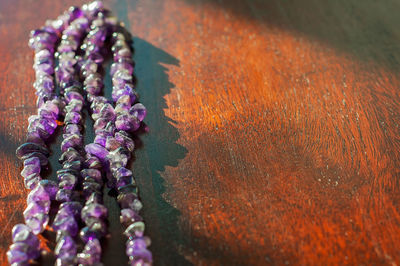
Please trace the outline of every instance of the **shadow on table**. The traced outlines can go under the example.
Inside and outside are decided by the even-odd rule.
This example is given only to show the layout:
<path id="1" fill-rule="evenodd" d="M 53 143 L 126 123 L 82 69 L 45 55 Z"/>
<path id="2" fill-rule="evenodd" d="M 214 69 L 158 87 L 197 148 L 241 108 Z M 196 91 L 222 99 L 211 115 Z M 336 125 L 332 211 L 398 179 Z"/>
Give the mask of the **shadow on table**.
<path id="1" fill-rule="evenodd" d="M 151 228 L 147 231 L 153 241 L 152 248 L 155 261 L 157 265 L 189 265 L 189 262 L 178 252 L 178 248 L 184 244 L 183 234 L 178 225 L 178 219 L 180 212 L 166 201 L 163 197 L 165 190 L 165 181 L 160 174 L 164 171 L 166 166 L 170 166 L 174 167 L 178 166 L 178 160 L 182 159 L 186 156 L 187 152 L 186 148 L 176 143 L 179 138 L 179 133 L 172 123 L 171 119 L 165 116 L 164 109 L 168 108 L 164 98 L 175 85 L 170 82 L 166 71 L 168 69 L 160 64 L 165 64 L 179 66 L 179 61 L 175 58 L 162 50 L 139 38 L 134 38 L 135 57 L 134 57 L 136 65 L 135 72 L 137 79 L 137 87 L 141 97 L 142 101 L 148 109 L 148 115 L 145 121 L 148 125 L 150 132 L 142 138 L 145 144 L 142 152 L 147 157 L 146 161 L 138 157 L 137 162 L 149 163 L 146 168 L 138 171 L 151 176 L 144 176 L 140 177 L 141 183 L 145 183 L 145 188 L 148 192 L 149 197 L 148 201 L 152 202 L 151 206 L 146 206 L 154 209 L 145 211 L 145 218 L 156 219 L 156 221 L 147 221 Z"/>

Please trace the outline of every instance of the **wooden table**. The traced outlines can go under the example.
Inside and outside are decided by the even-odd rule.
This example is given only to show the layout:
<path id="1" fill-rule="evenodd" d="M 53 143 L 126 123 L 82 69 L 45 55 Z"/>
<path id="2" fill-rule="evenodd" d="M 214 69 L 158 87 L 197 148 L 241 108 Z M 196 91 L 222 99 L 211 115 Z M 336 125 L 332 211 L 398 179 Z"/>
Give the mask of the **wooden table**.
<path id="1" fill-rule="evenodd" d="M 135 53 L 137 85 L 142 101 L 150 110 L 146 121 L 150 132 L 139 137 L 140 146 L 132 166 L 140 188 L 148 234 L 153 239 L 152 248 L 156 265 L 328 265 L 357 264 L 396 265 L 400 263 L 400 79 L 398 74 L 400 59 L 400 2 L 390 0 L 329 0 L 325 1 L 265 0 L 110 0 L 105 3 L 118 15 L 135 37 Z M 35 112 L 32 62 L 32 52 L 27 45 L 29 31 L 44 24 L 45 19 L 55 17 L 72 4 L 81 5 L 83 1 L 21 0 L 1 0 L 0 5 L 0 254 L 1 265 L 6 265 L 5 253 L 10 242 L 10 232 L 13 225 L 21 221 L 27 193 L 20 176 L 21 164 L 14 155 L 15 148 L 24 141 L 28 116 Z M 113 198 L 106 196 L 106 203 L 110 210 L 110 237 L 105 243 L 104 265 L 125 265 L 124 241 L 118 221 L 119 211 Z M 61 167 L 56 162 L 59 151 L 53 147 L 53 170 Z M 51 258 L 42 263 L 51 266 Z"/>

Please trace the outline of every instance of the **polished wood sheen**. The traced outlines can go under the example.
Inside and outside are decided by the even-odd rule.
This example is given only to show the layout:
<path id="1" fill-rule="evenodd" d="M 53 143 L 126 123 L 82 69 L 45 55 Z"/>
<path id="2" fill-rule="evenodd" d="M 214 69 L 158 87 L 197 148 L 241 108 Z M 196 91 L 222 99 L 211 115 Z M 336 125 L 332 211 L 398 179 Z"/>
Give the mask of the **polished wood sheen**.
<path id="1" fill-rule="evenodd" d="M 148 234 L 153 240 L 151 248 L 157 265 L 398 265 L 400 261 L 400 64 L 400 2 L 391 0 L 329 0 L 325 1 L 307 0 L 107 0 L 106 4 L 117 14 L 134 36 L 137 86 L 143 103 L 148 107 L 149 114 L 145 121 L 149 131 L 137 137 L 138 148 L 132 167 L 141 191 Z M 0 6 L 0 260 L 6 265 L 5 253 L 9 244 L 12 226 L 21 221 L 27 193 L 20 176 L 21 164 L 14 155 L 15 148 L 24 141 L 28 116 L 35 113 L 32 62 L 32 52 L 27 45 L 29 31 L 44 24 L 45 18 L 53 18 L 71 5 L 81 5 L 83 1 L 23 0 L 1 0 Z M 105 251 L 103 258 L 105 265 L 125 265 L 124 241 L 118 221 L 119 210 L 113 198 L 106 194 L 105 201 L 110 210 L 110 236 L 103 244 Z M 53 145 L 53 172 L 60 167 L 57 163 L 58 147 Z M 55 259 L 50 253 L 41 263 L 51 265 Z M 50 240 L 42 244 L 49 250 L 55 247 L 49 232 Z"/>

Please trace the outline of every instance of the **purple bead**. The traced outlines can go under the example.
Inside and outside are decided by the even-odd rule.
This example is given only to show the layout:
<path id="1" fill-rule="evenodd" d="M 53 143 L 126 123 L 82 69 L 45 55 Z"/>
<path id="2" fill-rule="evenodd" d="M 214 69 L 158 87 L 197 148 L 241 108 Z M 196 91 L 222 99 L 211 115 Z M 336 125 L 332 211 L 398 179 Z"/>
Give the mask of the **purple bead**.
<path id="1" fill-rule="evenodd" d="M 106 32 L 102 29 L 95 29 L 97 30 L 92 30 L 88 36 L 88 43 L 98 46 L 99 43 L 104 42 L 104 41 L 106 37 Z M 97 61 L 91 57 L 90 56 L 90 55 L 95 54 L 97 53 L 92 53 L 90 54 L 88 58 L 97 63 L 101 63 L 103 61 Z"/>
<path id="2" fill-rule="evenodd" d="M 147 113 L 146 109 L 144 105 L 140 103 L 136 103 L 138 104 L 133 105 L 129 112 L 130 112 L 130 114 L 135 116 L 141 121 L 143 121 Z"/>
<path id="3" fill-rule="evenodd" d="M 75 149 L 71 147 L 70 147 L 62 154 L 59 160 L 60 163 L 67 161 L 67 162 L 78 161 L 84 161 L 84 159 L 82 155 Z"/>
<path id="4" fill-rule="evenodd" d="M 131 107 L 131 104 L 117 104 L 115 108 L 115 112 L 117 116 L 124 114 L 128 114 Z M 130 97 L 126 95 L 123 96 L 118 99 L 120 99 L 124 97 Z"/>
<path id="5" fill-rule="evenodd" d="M 39 174 L 33 174 L 25 178 L 24 179 L 24 184 L 27 189 L 31 189 L 31 190 L 35 189 L 38 184 L 39 184 L 42 179 Z"/>
<path id="6" fill-rule="evenodd" d="M 85 161 L 85 165 L 89 168 L 95 169 L 99 169 L 103 166 L 102 165 L 99 159 L 95 156 L 88 154 L 86 154 L 87 157 Z"/>
<path id="7" fill-rule="evenodd" d="M 92 108 L 94 112 L 99 112 L 101 108 L 104 104 L 109 102 L 107 98 L 102 96 L 96 96 L 90 106 L 91 110 Z"/>
<path id="8" fill-rule="evenodd" d="M 116 184 L 117 188 L 119 188 L 127 185 L 132 183 L 133 177 L 131 176 L 124 176 L 116 178 Z"/>
<path id="9" fill-rule="evenodd" d="M 28 134 L 26 136 L 26 142 L 30 142 L 35 143 L 42 146 L 46 146 L 45 142 L 41 138 L 39 135 L 33 132 L 33 133 L 28 132 Z"/>
<path id="10" fill-rule="evenodd" d="M 42 107 L 42 108 L 47 110 L 51 112 L 57 117 L 59 113 L 59 106 L 55 103 L 57 102 L 51 101 L 47 101 Z"/>
<path id="11" fill-rule="evenodd" d="M 25 143 L 18 147 L 16 151 L 16 154 L 19 159 L 22 159 L 23 156 L 30 153 L 37 152 L 41 153 L 47 156 L 49 155 L 49 150 L 45 147 L 37 144 L 35 143 L 30 142 L 26 143 Z"/>
<path id="12" fill-rule="evenodd" d="M 15 265 L 12 263 L 23 263 L 29 261 L 30 259 L 34 259 L 38 257 L 39 253 L 38 249 L 35 249 L 24 243 L 20 242 L 11 245 L 9 250 L 7 252 L 7 256 L 9 263 Z"/>
<path id="13" fill-rule="evenodd" d="M 124 95 L 120 97 L 119 98 L 117 102 L 116 101 L 116 106 L 121 105 L 122 105 L 121 111 L 122 110 L 126 110 L 127 108 L 129 112 L 129 108 L 130 109 L 133 102 L 131 96 L 129 95 Z"/>
<path id="14" fill-rule="evenodd" d="M 88 59 L 95 62 L 95 63 L 100 64 L 104 61 L 104 57 L 99 53 L 92 53 L 88 55 Z"/>
<path id="15" fill-rule="evenodd" d="M 132 76 L 129 72 L 122 69 L 121 69 L 117 71 L 116 71 L 113 76 L 112 78 L 112 82 L 114 85 L 123 84 L 132 83 Z M 113 58 L 117 60 L 120 58 L 118 57 L 117 58 Z M 126 51 L 125 49 L 124 51 Z"/>
<path id="16" fill-rule="evenodd" d="M 40 159 L 37 157 L 33 157 L 29 158 L 25 160 L 24 161 L 24 165 L 25 167 L 29 165 L 34 165 L 32 166 L 40 167 L 41 163 L 40 164 Z"/>
<path id="17" fill-rule="evenodd" d="M 78 183 L 78 179 L 75 175 L 69 174 L 65 173 L 67 174 L 58 175 L 59 183 L 59 187 L 63 189 L 67 189 L 71 190 L 75 188 L 76 184 Z"/>
<path id="18" fill-rule="evenodd" d="M 101 75 L 97 73 L 93 73 L 86 77 L 86 78 L 84 82 L 85 87 L 92 87 L 101 88 L 103 87 L 103 83 Z"/>
<path id="19" fill-rule="evenodd" d="M 55 248 L 55 254 L 56 254 L 58 258 L 63 258 L 73 256 L 75 256 L 77 252 L 77 248 L 76 245 L 74 241 L 69 235 L 65 235 L 57 244 Z"/>
<path id="20" fill-rule="evenodd" d="M 118 101 L 119 98 L 125 95 L 127 95 L 131 97 L 132 102 L 136 101 L 136 100 L 138 97 L 137 93 L 134 89 L 132 84 L 126 83 L 128 84 L 120 84 L 114 85 L 114 87 L 112 93 L 112 98 L 115 102 Z"/>
<path id="21" fill-rule="evenodd" d="M 93 127 L 95 131 L 96 133 L 96 131 L 104 129 L 109 121 L 105 119 L 101 118 L 100 118 L 98 119 L 97 119 L 93 126 Z"/>
<path id="22" fill-rule="evenodd" d="M 117 181 L 117 187 L 121 187 L 131 183 L 132 181 L 132 172 L 124 167 L 120 167 L 122 168 L 118 168 L 115 172 L 114 170 L 113 174 Z"/>
<path id="23" fill-rule="evenodd" d="M 54 131 L 57 126 L 57 125 L 56 121 L 51 119 L 41 118 L 35 117 L 37 118 L 32 119 L 29 124 L 28 127 L 28 132 L 36 132 L 42 139 L 46 139 L 50 137 L 54 132 Z"/>
<path id="24" fill-rule="evenodd" d="M 100 111 L 100 116 L 104 119 L 108 120 L 109 121 L 113 121 L 115 118 L 115 113 L 114 108 L 110 105 L 112 104 L 104 104 Z"/>
<path id="25" fill-rule="evenodd" d="M 52 58 L 53 55 L 52 54 L 49 50 L 42 50 L 36 53 L 35 54 L 34 59 L 35 61 L 39 61 L 45 59 Z"/>
<path id="26" fill-rule="evenodd" d="M 107 138 L 105 142 L 105 147 L 106 149 L 111 151 L 116 149 L 120 147 L 121 144 L 120 143 L 116 138 L 110 136 L 108 137 Z"/>
<path id="27" fill-rule="evenodd" d="M 83 265 L 93 265 L 100 262 L 101 254 L 101 247 L 100 243 L 98 239 L 92 239 L 87 242 L 84 248 L 83 252 L 78 254 L 78 262 Z"/>
<path id="28" fill-rule="evenodd" d="M 100 235 L 102 234 L 98 234 L 100 233 L 93 230 L 92 230 L 88 227 L 83 227 L 85 228 L 81 229 L 79 234 L 82 241 L 86 243 L 87 242 L 91 240 L 96 239 L 102 236 Z"/>
<path id="29" fill-rule="evenodd" d="M 40 71 L 45 73 L 49 75 L 52 75 L 54 73 L 54 69 L 52 64 L 40 64 L 38 65 L 34 65 L 34 69 L 37 71 Z"/>
<path id="30" fill-rule="evenodd" d="M 129 48 L 123 48 L 119 50 L 115 52 L 114 51 L 113 58 L 114 56 L 114 60 L 118 60 L 122 58 L 128 58 L 128 59 L 132 57 L 132 54 Z M 128 70 L 127 73 L 130 73 Z"/>
<path id="31" fill-rule="evenodd" d="M 58 191 L 58 187 L 56 182 L 51 180 L 41 180 L 40 183 L 40 187 L 41 185 L 49 196 L 50 198 L 50 200 L 54 200 Z"/>
<path id="32" fill-rule="evenodd" d="M 108 213 L 108 212 L 107 208 L 103 205 L 98 203 L 95 203 L 87 205 L 82 209 L 81 215 L 83 220 L 89 217 L 94 217 L 99 219 L 103 219 L 107 217 Z"/>
<path id="33" fill-rule="evenodd" d="M 84 193 L 85 199 L 88 199 L 93 193 L 97 192 L 101 192 L 102 184 L 95 182 L 88 182 L 84 181 L 82 185 L 83 187 L 82 189 Z"/>
<path id="34" fill-rule="evenodd" d="M 74 201 L 70 201 L 72 202 L 65 202 L 60 205 L 59 209 L 59 213 L 69 216 L 74 216 L 75 218 L 79 218 L 82 208 L 82 206 L 80 202 Z"/>
<path id="35" fill-rule="evenodd" d="M 80 125 L 74 124 L 69 124 L 65 126 L 63 132 L 66 134 L 80 134 L 81 129 Z"/>
<path id="36" fill-rule="evenodd" d="M 122 145 L 131 152 L 133 151 L 135 146 L 133 140 L 126 134 L 120 131 L 115 134 L 115 139 Z"/>
<path id="37" fill-rule="evenodd" d="M 45 214 L 49 212 L 49 206 L 44 204 L 45 205 L 38 203 L 34 202 L 30 202 L 27 207 L 23 213 L 25 219 L 28 219 L 37 215 L 38 214 Z"/>
<path id="38" fill-rule="evenodd" d="M 103 197 L 101 193 L 99 192 L 94 192 L 86 199 L 86 203 L 84 204 L 89 204 L 98 203 L 102 204 L 103 202 Z"/>
<path id="39" fill-rule="evenodd" d="M 80 114 L 81 113 L 75 112 L 68 112 L 65 117 L 64 122 L 64 123 L 68 124 L 66 123 L 79 124 L 81 122 L 82 118 Z"/>
<path id="40" fill-rule="evenodd" d="M 74 91 L 69 91 L 65 93 L 65 98 L 67 102 L 68 103 L 69 103 L 73 100 L 78 100 L 82 102 L 84 101 L 84 100 L 83 96 L 79 93 Z"/>
<path id="41" fill-rule="evenodd" d="M 110 75 L 112 76 L 114 75 L 116 71 L 123 69 L 126 71 L 128 71 L 132 76 L 133 72 L 134 69 L 132 65 L 127 63 L 113 63 L 111 66 L 110 71 Z"/>
<path id="42" fill-rule="evenodd" d="M 28 194 L 28 196 L 27 200 L 28 204 L 31 202 L 50 202 L 50 196 L 43 186 L 39 186 L 41 185 L 38 186 Z"/>
<path id="43" fill-rule="evenodd" d="M 30 228 L 35 235 L 36 235 L 43 232 L 45 229 L 47 225 L 49 220 L 49 216 L 46 214 L 40 213 L 42 214 L 37 214 L 34 216 L 27 219 L 25 219 L 25 222 L 28 227 L 30 227 Z"/>
<path id="44" fill-rule="evenodd" d="M 84 178 L 89 177 L 94 178 L 92 179 L 99 183 L 102 183 L 102 175 L 100 171 L 96 169 L 83 169 L 81 172 L 81 176 Z"/>
<path id="45" fill-rule="evenodd" d="M 80 147 L 83 145 L 83 136 L 80 134 L 72 134 L 65 137 L 61 144 L 61 148 L 62 152 L 66 152 L 69 148 Z"/>
<path id="46" fill-rule="evenodd" d="M 94 138 L 94 143 L 101 145 L 102 147 L 106 147 L 106 137 L 105 137 L 101 135 L 96 135 L 95 140 Z"/>
<path id="47" fill-rule="evenodd" d="M 98 68 L 98 65 L 94 62 L 90 60 L 86 60 L 88 61 L 84 61 L 81 65 L 79 70 L 80 70 L 82 76 L 87 76 L 89 72 L 90 73 L 96 73 Z"/>
<path id="48" fill-rule="evenodd" d="M 25 178 L 33 174 L 39 175 L 41 169 L 40 165 L 30 164 L 29 165 L 25 165 L 22 171 L 21 172 L 21 176 L 23 176 Z"/>
<path id="49" fill-rule="evenodd" d="M 137 130 L 140 126 L 140 121 L 136 116 L 130 115 L 119 115 L 116 120 L 115 123 L 116 128 L 120 130 L 130 131 L 134 131 Z"/>
<path id="50" fill-rule="evenodd" d="M 33 248 L 38 249 L 40 244 L 39 240 L 38 239 L 31 231 L 29 227 L 24 224 L 18 224 L 13 227 L 12 232 L 12 240 L 14 243 L 18 242 L 22 242 L 28 245 Z"/>
<path id="51" fill-rule="evenodd" d="M 142 205 L 136 193 L 132 192 L 127 192 L 125 193 L 120 193 L 117 198 L 118 203 L 120 204 L 121 208 L 129 208 L 135 210 L 137 213 L 142 207 Z"/>
<path id="52" fill-rule="evenodd" d="M 139 221 L 132 223 L 124 232 L 125 235 L 131 239 L 134 238 L 139 237 L 143 237 L 143 234 L 145 229 L 145 225 L 142 221 Z"/>
<path id="53" fill-rule="evenodd" d="M 80 112 L 82 110 L 83 106 L 83 101 L 75 99 L 73 99 L 73 100 L 69 102 L 70 103 L 66 106 L 65 110 L 66 108 L 67 113 L 72 112 Z"/>
<path id="54" fill-rule="evenodd" d="M 22 156 L 21 159 L 25 161 L 31 158 L 39 158 L 40 162 L 41 165 L 43 166 L 48 164 L 48 159 L 43 153 L 37 152 L 32 152 L 34 153 L 29 153 Z"/>
<path id="55" fill-rule="evenodd" d="M 79 172 L 82 166 L 82 162 L 80 161 L 64 161 L 63 164 L 63 168 L 66 169 L 75 170 Z"/>
<path id="56" fill-rule="evenodd" d="M 39 112 L 39 116 L 46 119 L 52 120 L 56 120 L 58 118 L 54 115 L 55 114 L 51 112 L 42 108 L 40 108 L 38 114 Z"/>
<path id="57" fill-rule="evenodd" d="M 142 236 L 144 237 L 139 237 L 127 240 L 126 245 L 127 249 L 130 248 L 136 249 L 136 250 L 140 249 L 144 249 L 150 246 L 151 242 L 150 238 L 146 236 Z"/>
<path id="58" fill-rule="evenodd" d="M 138 213 L 133 210 L 128 208 L 129 209 L 123 209 L 121 210 L 120 219 L 121 224 L 122 224 L 125 226 L 127 226 L 135 222 L 139 221 L 143 221 L 143 219 Z"/>
<path id="59" fill-rule="evenodd" d="M 131 260 L 137 260 L 142 259 L 148 262 L 152 262 L 152 256 L 151 252 L 146 249 L 147 247 L 150 243 L 150 239 L 147 237 L 140 237 L 130 240 L 128 240 L 126 246 L 126 253 L 130 259 Z"/>
<path id="60" fill-rule="evenodd" d="M 145 249 L 141 249 L 135 250 L 137 249 L 133 249 L 129 251 L 131 251 L 131 255 L 128 255 L 130 259 L 130 265 L 141 266 L 147 265 L 151 265 L 152 261 L 152 254 L 149 250 Z"/>
<path id="61" fill-rule="evenodd" d="M 121 147 L 115 150 L 111 151 L 110 151 L 107 157 L 109 161 L 110 167 L 111 168 L 116 168 L 125 167 L 127 164 L 129 157 L 129 151 Z"/>
<path id="62" fill-rule="evenodd" d="M 106 158 L 108 154 L 108 152 L 105 148 L 100 145 L 93 143 L 85 146 L 85 150 L 86 152 L 95 156 L 101 160 L 99 161 L 105 161 Z"/>
<path id="63" fill-rule="evenodd" d="M 66 189 L 59 189 L 59 190 L 56 195 L 56 200 L 60 202 L 65 202 L 74 201 L 79 198 L 79 194 L 77 191 Z"/>
<path id="64" fill-rule="evenodd" d="M 52 228 L 56 231 L 60 231 L 65 232 L 72 236 L 76 236 L 79 230 L 77 222 L 75 219 L 73 215 L 67 216 L 66 215 L 66 211 L 59 211 L 52 225 Z"/>

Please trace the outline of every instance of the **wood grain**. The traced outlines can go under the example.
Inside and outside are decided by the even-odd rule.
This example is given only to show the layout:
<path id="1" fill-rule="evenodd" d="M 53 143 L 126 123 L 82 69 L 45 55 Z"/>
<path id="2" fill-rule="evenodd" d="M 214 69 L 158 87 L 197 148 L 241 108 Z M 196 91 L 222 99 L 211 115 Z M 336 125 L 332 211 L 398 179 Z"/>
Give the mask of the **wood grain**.
<path id="1" fill-rule="evenodd" d="M 153 239 L 152 250 L 157 265 L 365 265 L 396 265 L 400 263 L 400 195 L 399 191 L 400 141 L 400 80 L 398 76 L 400 57 L 399 2 L 391 0 L 284 1 L 272 0 L 148 0 L 144 1 L 110 0 L 105 2 L 124 22 L 135 37 L 136 74 L 141 100 L 150 109 L 146 122 L 150 131 L 136 139 L 141 143 L 132 166 L 141 190 L 148 235 Z M 32 54 L 26 45 L 29 31 L 43 24 L 46 18 L 53 18 L 71 4 L 82 5 L 82 1 L 41 1 L 39 9 L 36 0 L 2 0 L 0 4 L 0 158 L 0 261 L 4 261 L 12 225 L 21 221 L 27 192 L 19 175 L 21 165 L 14 156 L 14 150 L 23 140 L 28 115 L 35 113 L 33 88 Z M 106 201 L 110 209 L 110 224 L 111 238 L 105 242 L 104 265 L 125 265 L 124 242 L 118 222 L 118 209 L 112 198 L 107 196 Z"/>

